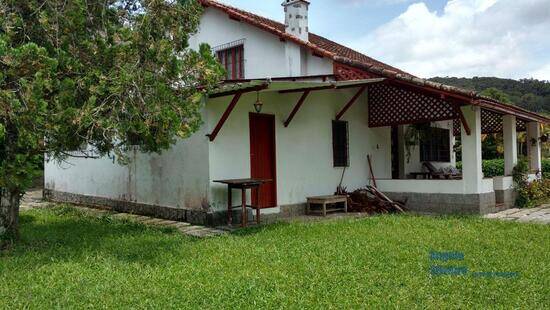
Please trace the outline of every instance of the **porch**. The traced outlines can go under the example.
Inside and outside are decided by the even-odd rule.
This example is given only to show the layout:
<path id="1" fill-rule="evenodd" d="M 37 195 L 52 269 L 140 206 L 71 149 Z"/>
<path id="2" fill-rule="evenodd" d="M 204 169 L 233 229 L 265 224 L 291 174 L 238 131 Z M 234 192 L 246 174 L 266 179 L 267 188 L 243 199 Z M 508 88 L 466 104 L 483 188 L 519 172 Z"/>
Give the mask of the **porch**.
<path id="1" fill-rule="evenodd" d="M 341 178 L 348 189 L 355 189 L 373 181 L 366 162 L 369 153 L 374 160 L 374 174 L 377 188 L 395 200 L 408 200 L 408 207 L 417 212 L 440 213 L 490 213 L 511 206 L 514 199 L 511 173 L 518 160 L 517 133 L 526 130 L 528 138 L 528 156 L 534 179 L 541 168 L 540 126 L 548 119 L 527 111 L 480 97 L 459 95 L 450 88 L 444 91 L 430 87 L 399 83 L 392 79 L 370 78 L 361 80 L 339 81 L 333 76 L 306 79 L 238 81 L 226 84 L 210 96 L 214 100 L 208 109 L 211 168 L 211 179 L 255 177 L 250 172 L 254 165 L 251 161 L 253 145 L 249 143 L 257 131 L 246 127 L 249 114 L 263 112 L 273 116 L 273 162 L 273 170 L 275 211 L 262 209 L 262 214 L 275 212 L 298 214 L 292 210 L 303 209 L 306 197 L 333 194 Z M 406 157 L 404 138 L 407 127 L 425 123 L 446 132 L 449 140 L 447 147 L 448 158 L 443 162 L 422 159 L 419 145 L 409 161 Z M 482 134 L 502 132 L 504 137 L 506 172 L 502 177 L 484 178 L 482 170 Z M 333 166 L 333 144 L 329 122 L 343 120 L 349 122 L 348 161 L 347 166 Z M 459 177 L 435 179 L 410 179 L 411 174 L 423 172 L 422 162 L 432 162 L 437 169 L 456 166 L 455 140 L 461 140 L 462 170 Z M 213 207 L 228 205 L 225 189 L 213 186 L 211 195 Z"/>
<path id="2" fill-rule="evenodd" d="M 515 107 L 495 102 L 488 98 L 470 99 L 458 97 L 448 92 L 438 91 L 424 87 L 399 87 L 394 85 L 380 84 L 369 88 L 369 127 L 392 126 L 392 178 L 376 180 L 378 188 L 394 199 L 408 200 L 408 207 L 414 211 L 433 213 L 477 213 L 486 214 L 513 207 L 515 199 L 512 172 L 518 161 L 518 133 L 526 132 L 527 158 L 529 163 L 530 181 L 541 177 L 541 128 L 546 120 Z M 483 135 L 502 134 L 504 150 L 504 175 L 489 178 L 484 176 L 482 168 L 482 145 Z M 419 124 L 429 127 L 424 137 L 420 137 L 412 150 L 406 150 L 409 137 L 407 131 Z M 457 169 L 457 152 L 461 153 L 462 170 Z"/>

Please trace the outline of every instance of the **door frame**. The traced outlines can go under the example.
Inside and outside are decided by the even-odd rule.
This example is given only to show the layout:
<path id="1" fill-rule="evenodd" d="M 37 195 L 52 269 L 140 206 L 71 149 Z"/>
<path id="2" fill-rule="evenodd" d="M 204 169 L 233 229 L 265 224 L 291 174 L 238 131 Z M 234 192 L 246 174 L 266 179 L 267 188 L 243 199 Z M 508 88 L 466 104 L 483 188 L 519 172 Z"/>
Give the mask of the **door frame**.
<path id="1" fill-rule="evenodd" d="M 277 163 L 276 128 L 276 118 L 274 114 L 267 114 L 263 113 L 249 112 L 249 138 L 250 170 L 250 174 L 252 178 L 252 137 L 251 128 L 252 130 L 251 122 L 253 117 L 264 117 L 270 119 L 272 125 L 273 139 L 272 148 L 273 152 L 272 155 L 273 161 L 272 165 L 273 173 L 274 200 L 274 207 L 278 207 L 278 197 L 277 174 Z M 264 208 L 270 208 L 269 206 Z"/>

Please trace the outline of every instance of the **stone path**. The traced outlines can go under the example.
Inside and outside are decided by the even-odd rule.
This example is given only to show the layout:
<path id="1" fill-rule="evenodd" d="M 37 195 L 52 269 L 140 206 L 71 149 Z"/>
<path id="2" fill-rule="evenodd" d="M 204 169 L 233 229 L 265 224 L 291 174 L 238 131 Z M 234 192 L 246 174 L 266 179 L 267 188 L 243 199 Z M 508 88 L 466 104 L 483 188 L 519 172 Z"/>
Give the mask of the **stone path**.
<path id="1" fill-rule="evenodd" d="M 185 235 L 201 238 L 213 237 L 223 235 L 229 232 L 225 230 L 201 226 L 193 225 L 189 223 L 173 221 L 125 213 L 114 213 L 111 211 L 79 206 L 73 206 L 74 208 L 93 216 L 109 216 L 115 219 L 124 219 L 130 221 L 145 224 L 143 225 L 162 227 L 173 228 Z M 29 210 L 39 208 L 47 208 L 56 204 L 42 201 L 42 191 L 29 191 L 23 198 L 21 202 L 20 209 L 22 212 Z"/>
<path id="2" fill-rule="evenodd" d="M 550 224 L 550 205 L 545 205 L 535 208 L 523 209 L 519 209 L 515 208 L 496 213 L 485 215 L 484 218 L 491 219 L 504 220 L 522 222 L 527 223 Z"/>

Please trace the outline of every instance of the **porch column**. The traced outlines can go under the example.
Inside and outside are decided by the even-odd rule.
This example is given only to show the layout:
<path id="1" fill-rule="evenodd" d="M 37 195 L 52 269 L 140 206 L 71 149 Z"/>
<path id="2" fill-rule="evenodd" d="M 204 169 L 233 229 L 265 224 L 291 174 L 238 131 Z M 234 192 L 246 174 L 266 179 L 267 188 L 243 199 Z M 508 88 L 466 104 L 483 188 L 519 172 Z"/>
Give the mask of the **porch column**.
<path id="1" fill-rule="evenodd" d="M 462 123 L 461 129 L 462 151 L 463 180 L 465 193 L 478 193 L 482 187 L 483 172 L 482 171 L 482 152 L 481 129 L 481 108 L 474 106 L 463 106 L 461 109 L 465 119 L 470 128 L 471 134 L 467 134 Z"/>
<path id="2" fill-rule="evenodd" d="M 506 177 L 512 175 L 514 167 L 516 166 L 518 158 L 517 155 L 517 140 L 516 121 L 516 117 L 512 115 L 503 115 L 503 133 L 504 155 L 505 163 L 504 168 Z"/>
<path id="3" fill-rule="evenodd" d="M 539 123 L 535 122 L 528 122 L 527 125 L 527 139 L 526 143 L 527 145 L 528 155 L 530 170 L 537 173 L 542 170 L 541 161 L 541 144 L 539 138 L 541 136 L 540 127 Z"/>

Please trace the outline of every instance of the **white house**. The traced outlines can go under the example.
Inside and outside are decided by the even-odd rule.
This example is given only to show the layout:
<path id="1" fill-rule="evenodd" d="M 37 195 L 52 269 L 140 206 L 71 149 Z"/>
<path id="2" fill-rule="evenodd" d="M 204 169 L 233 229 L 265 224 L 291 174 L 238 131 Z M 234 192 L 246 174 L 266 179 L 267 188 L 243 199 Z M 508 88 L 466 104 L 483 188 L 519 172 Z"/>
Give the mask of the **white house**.
<path id="1" fill-rule="evenodd" d="M 112 158 L 92 159 L 76 158 L 65 164 L 46 162 L 45 173 L 46 194 L 52 199 L 110 206 L 114 209 L 204 224 L 218 224 L 224 220 L 228 202 L 227 187 L 213 181 L 226 179 L 259 178 L 272 180 L 260 188 L 262 213 L 284 216 L 303 213 L 306 197 L 333 194 L 343 175 L 343 185 L 350 190 L 362 187 L 372 181 L 367 155 L 371 157 L 372 169 L 378 188 L 392 197 L 407 198 L 409 209 L 422 212 L 449 213 L 457 212 L 486 213 L 512 204 L 512 169 L 517 161 L 517 131 L 526 130 L 529 138 L 529 158 L 533 174 L 541 170 L 540 129 L 549 119 L 517 107 L 503 104 L 470 91 L 426 81 L 309 32 L 308 21 L 309 2 L 302 0 L 284 0 L 285 25 L 212 0 L 199 0 L 205 8 L 198 33 L 190 41 L 195 49 L 203 42 L 209 43 L 227 70 L 227 80 L 207 101 L 203 112 L 204 126 L 190 138 L 179 141 L 172 149 L 160 155 L 133 153 L 130 166 L 119 166 Z M 481 133 L 504 132 L 506 176 L 490 179 L 482 177 Z M 463 168 L 462 177 L 443 179 L 414 179 L 410 176 L 427 176 L 423 162 L 430 162 L 438 169 L 455 165 L 455 136 L 461 139 Z M 407 128 L 413 124 L 431 124 L 433 137 L 421 140 L 416 148 L 407 150 L 405 140 Z M 233 196 L 234 204 L 240 204 L 241 197 Z"/>

